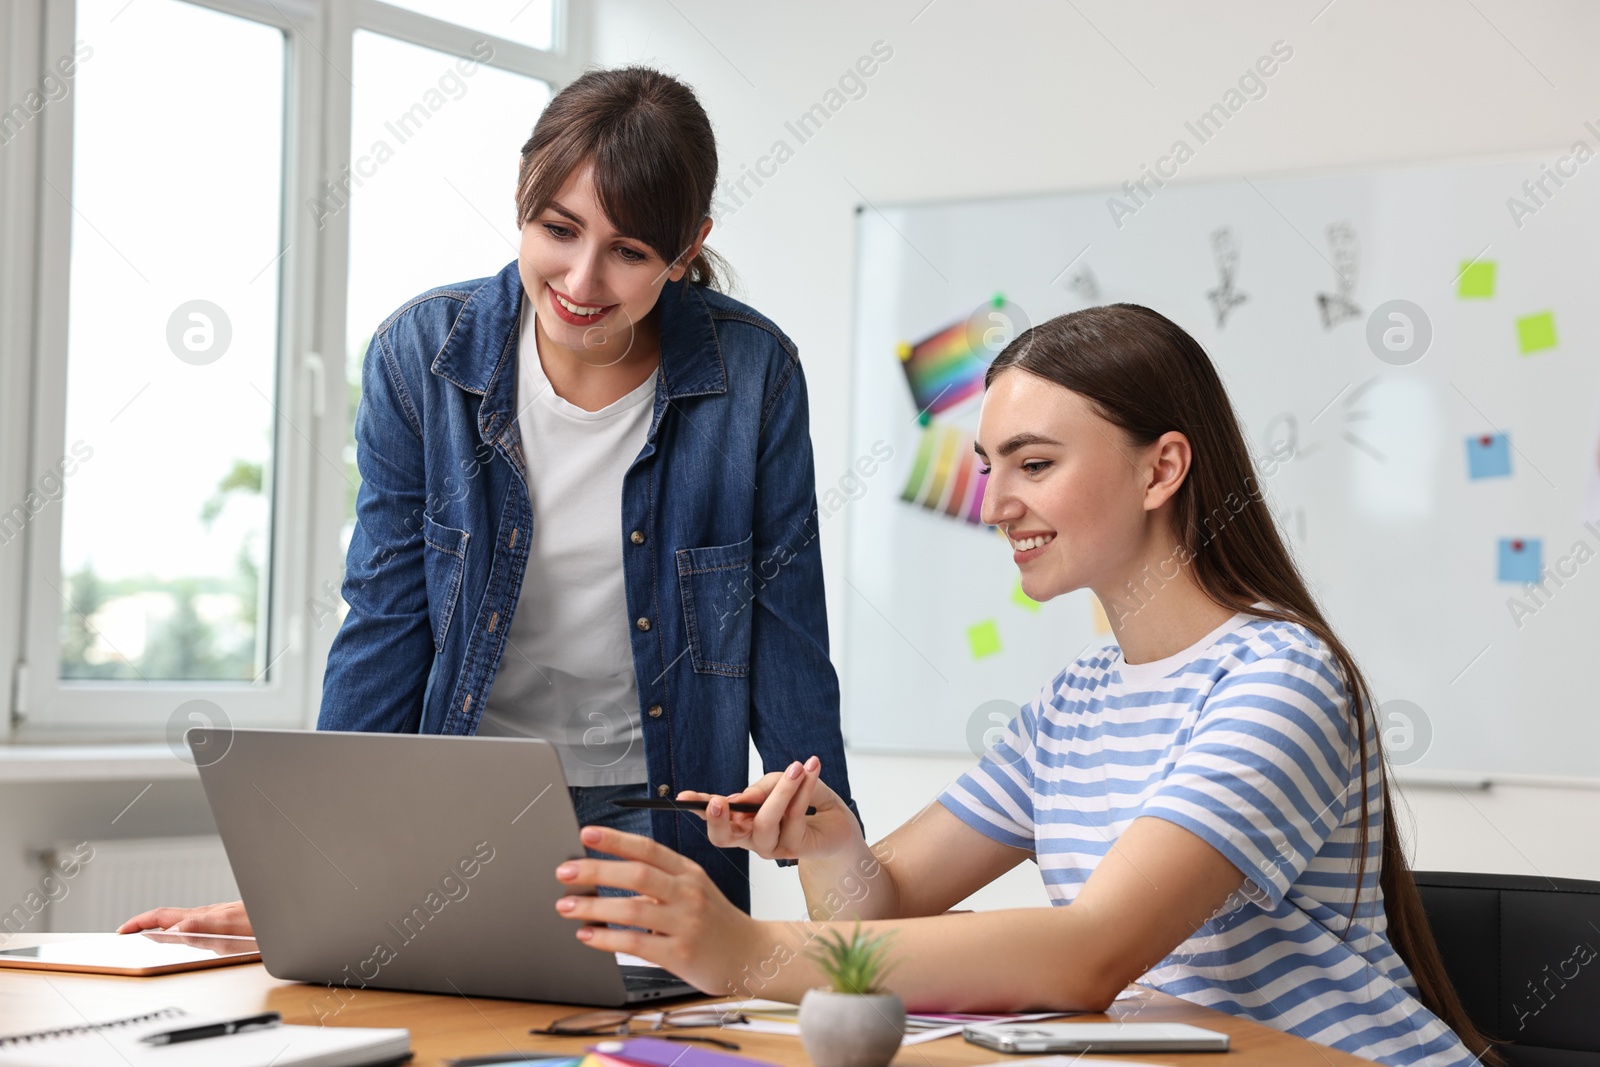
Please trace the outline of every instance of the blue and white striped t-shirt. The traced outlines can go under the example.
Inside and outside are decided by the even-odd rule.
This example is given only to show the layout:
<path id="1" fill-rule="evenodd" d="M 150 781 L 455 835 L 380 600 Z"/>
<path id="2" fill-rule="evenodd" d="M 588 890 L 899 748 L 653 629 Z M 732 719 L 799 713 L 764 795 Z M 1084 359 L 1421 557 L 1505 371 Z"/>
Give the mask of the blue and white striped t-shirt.
<path id="1" fill-rule="evenodd" d="M 1213 846 L 1246 874 L 1245 884 L 1197 932 L 1140 979 L 1141 983 L 1195 1003 L 1255 1019 L 1295 1035 L 1383 1063 L 1437 1066 L 1475 1062 L 1456 1035 L 1418 1001 L 1415 981 L 1389 942 L 1379 888 L 1383 811 L 1375 728 L 1368 715 L 1368 855 L 1355 922 L 1349 925 L 1360 819 L 1360 753 L 1333 652 L 1303 626 L 1239 614 L 1186 650 L 1160 661 L 1129 665 L 1115 645 L 1080 658 L 1023 707 L 997 744 L 939 798 L 950 811 L 985 836 L 1034 853 L 1053 905 L 1069 905 L 1117 838 L 1141 815 L 1174 822 Z"/>

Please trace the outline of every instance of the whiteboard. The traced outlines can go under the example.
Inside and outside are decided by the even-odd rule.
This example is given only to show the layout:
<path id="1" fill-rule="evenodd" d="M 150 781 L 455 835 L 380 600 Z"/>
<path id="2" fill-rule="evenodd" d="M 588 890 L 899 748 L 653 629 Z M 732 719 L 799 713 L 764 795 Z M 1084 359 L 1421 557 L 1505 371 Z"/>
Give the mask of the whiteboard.
<path id="1" fill-rule="evenodd" d="M 959 324 L 971 342 L 989 321 L 1036 322 L 1089 305 L 1127 300 L 1152 307 L 1194 334 L 1215 361 L 1250 437 L 1267 497 L 1318 601 L 1373 683 L 1394 764 L 1427 772 L 1600 777 L 1600 727 L 1595 682 L 1600 654 L 1600 351 L 1596 351 L 1600 162 L 1561 164 L 1577 174 L 1533 200 L 1522 188 L 1563 153 L 1372 172 L 1148 186 L 1138 202 L 1115 190 L 859 209 L 850 455 L 866 458 L 846 487 L 823 485 L 823 508 L 847 513 L 842 676 L 846 741 L 857 750 L 921 753 L 980 752 L 1000 724 L 1080 654 L 1113 641 L 1086 589 L 1035 606 L 1021 596 L 1008 547 L 996 530 L 969 520 L 974 477 L 961 472 L 981 398 L 974 396 L 921 417 L 901 353 Z M 1422 316 L 1378 317 L 1371 344 L 1368 324 L 1394 300 L 1408 301 Z M 1405 321 L 1432 334 L 1425 352 L 1405 348 Z M 1516 579 L 1533 568 L 1555 576 L 1531 595 Z"/>

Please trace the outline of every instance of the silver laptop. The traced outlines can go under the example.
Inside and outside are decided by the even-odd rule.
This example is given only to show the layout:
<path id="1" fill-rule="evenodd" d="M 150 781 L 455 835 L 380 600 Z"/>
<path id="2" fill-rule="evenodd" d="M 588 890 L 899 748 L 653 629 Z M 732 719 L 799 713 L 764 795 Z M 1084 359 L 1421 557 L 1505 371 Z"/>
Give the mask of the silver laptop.
<path id="1" fill-rule="evenodd" d="M 574 890 L 555 880 L 558 863 L 586 855 L 557 753 L 543 740 L 341 732 L 192 728 L 186 734 L 268 972 L 278 978 L 329 985 L 330 1010 L 364 987 L 617 1007 L 695 993 L 694 988 L 661 968 L 629 965 L 575 940 L 576 923 L 555 912 L 555 900 Z"/>

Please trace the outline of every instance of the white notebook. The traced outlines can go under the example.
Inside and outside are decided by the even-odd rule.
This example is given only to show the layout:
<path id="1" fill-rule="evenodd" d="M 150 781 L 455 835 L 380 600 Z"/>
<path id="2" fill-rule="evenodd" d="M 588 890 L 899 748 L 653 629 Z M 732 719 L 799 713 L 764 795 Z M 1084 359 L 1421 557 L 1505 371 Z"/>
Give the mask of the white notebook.
<path id="1" fill-rule="evenodd" d="M 155 1046 L 139 1040 L 145 1035 L 213 1022 L 211 1017 L 191 1016 L 180 1009 L 170 1008 L 140 1016 L 24 1034 L 0 1036 L 0 1067 L 97 1067 L 108 1063 L 133 1067 L 369 1067 L 401 1063 L 410 1057 L 410 1035 L 408 1029 L 392 1029 L 282 1025 L 241 1031 L 231 1035 Z"/>

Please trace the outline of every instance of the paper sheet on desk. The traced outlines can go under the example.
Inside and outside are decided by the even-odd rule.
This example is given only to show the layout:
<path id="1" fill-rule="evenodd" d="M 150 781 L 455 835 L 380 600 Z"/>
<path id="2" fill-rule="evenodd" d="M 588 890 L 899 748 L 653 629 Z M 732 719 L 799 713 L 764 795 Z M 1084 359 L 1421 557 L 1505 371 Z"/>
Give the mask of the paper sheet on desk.
<path id="1" fill-rule="evenodd" d="M 904 1045 L 914 1045 L 960 1034 L 967 1024 L 985 1023 L 1027 1022 L 1061 1017 L 1075 1013 L 1049 1012 L 1028 1014 L 908 1014 Z M 725 1001 L 703 1006 L 705 1010 L 745 1013 L 749 1022 L 726 1024 L 726 1029 L 793 1036 L 799 1036 L 798 1006 L 782 1002 L 759 1000 Z M 1136 990 L 1125 990 L 1117 999 L 1138 995 Z"/>

